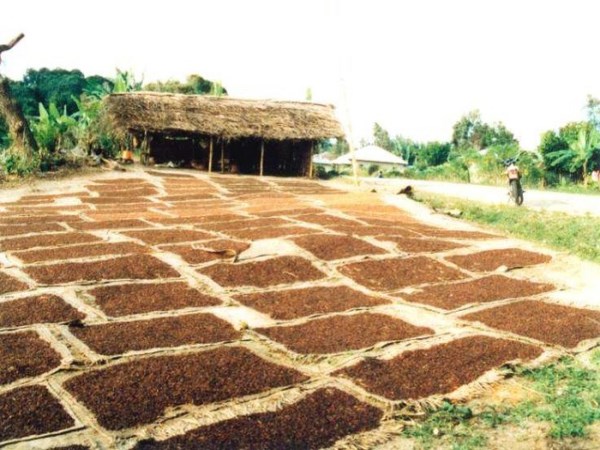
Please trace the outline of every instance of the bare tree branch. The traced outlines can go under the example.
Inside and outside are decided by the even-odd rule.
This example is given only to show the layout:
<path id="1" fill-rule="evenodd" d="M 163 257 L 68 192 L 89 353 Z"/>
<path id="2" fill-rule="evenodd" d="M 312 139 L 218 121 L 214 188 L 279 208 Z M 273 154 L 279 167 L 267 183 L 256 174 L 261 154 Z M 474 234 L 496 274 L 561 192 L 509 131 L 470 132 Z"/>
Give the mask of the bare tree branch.
<path id="1" fill-rule="evenodd" d="M 22 32 L 7 44 L 0 45 L 0 62 L 1 60 L 1 56 L 2 52 L 7 51 L 13 48 L 25 35 Z"/>

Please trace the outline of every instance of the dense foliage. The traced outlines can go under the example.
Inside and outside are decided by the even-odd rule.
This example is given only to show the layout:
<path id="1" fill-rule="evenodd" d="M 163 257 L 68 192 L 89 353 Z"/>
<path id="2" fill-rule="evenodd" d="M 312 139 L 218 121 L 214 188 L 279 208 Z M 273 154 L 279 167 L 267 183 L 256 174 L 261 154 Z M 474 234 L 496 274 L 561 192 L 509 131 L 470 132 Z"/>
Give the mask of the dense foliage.
<path id="1" fill-rule="evenodd" d="M 76 100 L 85 92 L 97 92 L 105 86 L 109 89 L 112 84 L 111 80 L 99 76 L 85 77 L 81 71 L 77 70 L 51 69 L 44 68 L 39 70 L 28 69 L 22 81 L 10 81 L 13 98 L 17 101 L 26 117 L 33 117 L 38 116 L 40 103 L 47 109 L 52 102 L 60 110 L 66 109 L 66 113 L 70 115 L 77 111 Z"/>
<path id="2" fill-rule="evenodd" d="M 103 116 L 102 99 L 110 93 L 130 92 L 144 89 L 176 93 L 226 95 L 226 90 L 218 83 L 207 80 L 198 75 L 190 75 L 185 83 L 174 81 L 152 83 L 145 86 L 129 72 L 117 70 L 114 80 L 97 75 L 86 77 L 79 70 L 49 69 L 44 68 L 39 70 L 29 69 L 21 81 L 9 81 L 11 94 L 25 115 L 40 150 L 29 159 L 12 151 L 10 137 L 5 123 L 0 117 L 0 173 L 15 173 L 21 175 L 40 169 L 45 170 L 67 162 L 69 151 L 78 147 L 77 155 L 84 155 L 92 152 L 109 156 L 114 156 L 122 146 Z"/>
<path id="3" fill-rule="evenodd" d="M 483 121 L 479 111 L 472 111 L 464 115 L 454 124 L 451 141 L 421 143 L 399 136 L 394 137 L 378 123 L 374 124 L 372 141 L 362 141 L 361 145 L 374 144 L 404 158 L 410 165 L 403 175 L 412 178 L 495 184 L 505 183 L 505 161 L 515 158 L 527 185 L 542 186 L 564 185 L 568 183 L 588 182 L 592 171 L 600 169 L 600 100 L 589 96 L 586 104 L 588 121 L 569 123 L 556 131 L 550 130 L 543 134 L 537 151 L 526 151 L 521 148 L 513 133 L 501 123 L 491 124 Z M 392 177 L 402 175 L 392 170 L 383 174 Z"/>
<path id="4" fill-rule="evenodd" d="M 175 80 L 169 80 L 164 82 L 160 81 L 153 83 L 146 84 L 143 90 L 185 94 L 199 94 L 222 95 L 227 95 L 227 91 L 219 82 L 215 82 L 208 80 L 197 74 L 193 74 L 187 77 L 185 84 Z"/>
<path id="5" fill-rule="evenodd" d="M 591 122 L 576 122 L 565 125 L 557 131 L 549 131 L 544 133 L 538 150 L 543 157 L 548 177 L 553 183 L 563 179 L 587 181 L 587 174 L 592 170 L 600 168 L 600 130 Z"/>
<path id="6" fill-rule="evenodd" d="M 452 143 L 457 149 L 468 148 L 473 148 L 480 150 L 499 145 L 507 145 L 518 144 L 518 142 L 514 137 L 513 133 L 508 130 L 502 123 L 492 124 L 484 123 L 478 110 L 470 112 L 459 120 L 453 127 Z"/>
<path id="7" fill-rule="evenodd" d="M 479 112 L 475 110 L 464 115 L 454 124 L 452 136 L 448 142 L 416 142 L 401 136 L 393 136 L 378 123 L 374 123 L 372 143 L 404 158 L 409 164 L 407 176 L 470 182 L 496 183 L 503 182 L 503 161 L 516 157 L 527 184 L 551 185 L 582 181 L 587 182 L 591 172 L 600 168 L 600 99 L 589 96 L 586 104 L 588 121 L 566 124 L 558 130 L 550 130 L 543 134 L 537 152 L 522 151 L 513 133 L 501 123 L 491 124 L 483 121 Z M 183 82 L 172 80 L 143 84 L 128 72 L 118 71 L 113 80 L 98 75 L 87 77 L 79 70 L 52 69 L 28 69 L 22 80 L 9 82 L 12 96 L 22 109 L 40 149 L 33 161 L 22 161 L 9 151 L 11 144 L 6 125 L 0 117 L 0 167 L 6 172 L 27 172 L 28 163 L 34 169 L 46 160 L 56 163 L 64 159 L 59 153 L 78 146 L 84 153 L 92 151 L 110 156 L 115 154 L 121 146 L 103 119 L 102 98 L 110 93 L 142 90 L 187 94 L 227 95 L 227 91 L 217 82 L 210 81 L 194 73 Z M 347 143 L 342 140 L 322 142 L 319 151 L 339 155 L 348 152 Z M 387 172 L 385 176 L 397 176 L 398 172 Z"/>

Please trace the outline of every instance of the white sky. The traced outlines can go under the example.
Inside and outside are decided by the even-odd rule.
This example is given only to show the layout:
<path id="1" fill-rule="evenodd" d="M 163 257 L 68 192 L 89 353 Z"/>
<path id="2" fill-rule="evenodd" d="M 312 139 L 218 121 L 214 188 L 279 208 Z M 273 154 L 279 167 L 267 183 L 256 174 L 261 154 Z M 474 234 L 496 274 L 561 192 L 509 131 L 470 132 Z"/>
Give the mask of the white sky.
<path id="1" fill-rule="evenodd" d="M 479 109 L 485 122 L 503 121 L 527 149 L 536 147 L 543 131 L 560 127 L 569 121 L 584 120 L 587 94 L 600 97 L 599 25 L 600 4 L 598 0 L 177 0 L 162 1 L 104 0 L 15 0 L 3 2 L 1 13 L 0 44 L 24 31 L 26 38 L 4 55 L 0 71 L 13 79 L 20 79 L 27 68 L 58 67 L 113 77 L 116 69 L 131 70 L 146 81 L 184 78 L 194 72 L 209 79 L 221 81 L 233 97 L 303 100 L 310 86 L 314 101 L 335 104 L 343 120 L 348 110 L 354 139 L 371 136 L 372 124 L 377 121 L 393 135 L 399 134 L 415 140 L 450 140 L 452 125 L 471 109 Z"/>

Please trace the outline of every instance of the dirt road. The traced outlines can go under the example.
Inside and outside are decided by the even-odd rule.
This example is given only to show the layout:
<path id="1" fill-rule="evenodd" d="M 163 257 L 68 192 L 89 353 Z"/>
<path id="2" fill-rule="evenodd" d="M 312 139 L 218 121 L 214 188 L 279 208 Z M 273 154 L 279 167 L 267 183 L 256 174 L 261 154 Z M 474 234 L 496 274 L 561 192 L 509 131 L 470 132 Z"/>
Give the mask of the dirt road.
<path id="1" fill-rule="evenodd" d="M 372 185 L 376 188 L 396 189 L 408 185 L 413 186 L 417 191 L 421 191 L 456 197 L 469 200 L 494 204 L 508 204 L 507 188 L 502 187 L 420 180 L 398 179 L 384 179 L 364 178 L 360 181 L 367 185 Z M 524 206 L 532 209 L 563 212 L 571 214 L 581 215 L 588 214 L 600 216 L 600 196 L 562 193 L 550 191 L 530 190 L 525 186 L 525 196 Z"/>

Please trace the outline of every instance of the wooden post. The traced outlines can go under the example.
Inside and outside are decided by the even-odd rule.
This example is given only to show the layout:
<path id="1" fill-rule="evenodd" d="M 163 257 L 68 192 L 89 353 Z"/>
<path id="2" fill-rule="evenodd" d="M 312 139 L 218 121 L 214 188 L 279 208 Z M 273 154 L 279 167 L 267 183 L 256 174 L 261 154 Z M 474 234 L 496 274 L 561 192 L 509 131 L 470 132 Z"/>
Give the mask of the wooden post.
<path id="1" fill-rule="evenodd" d="M 264 140 L 265 139 L 261 140 L 261 145 L 260 164 L 260 176 L 263 176 L 264 162 L 264 153 L 265 149 L 264 144 Z"/>
<path id="2" fill-rule="evenodd" d="M 144 130 L 143 139 L 140 146 L 141 149 L 140 154 L 140 160 L 143 165 L 148 165 L 149 163 L 150 152 L 149 147 L 149 140 L 147 130 Z"/>
<path id="3" fill-rule="evenodd" d="M 309 178 L 312 179 L 313 175 L 313 163 L 314 145 L 314 141 L 311 141 L 311 145 L 310 149 L 309 158 L 308 165 L 309 163 L 308 174 Z"/>
<path id="4" fill-rule="evenodd" d="M 212 135 L 210 139 L 209 150 L 209 154 L 208 171 L 209 175 L 212 171 L 213 152 L 213 138 Z"/>
<path id="5" fill-rule="evenodd" d="M 225 140 L 221 139 L 221 159 L 220 163 L 221 167 L 221 173 L 224 173 L 224 141 Z"/>
<path id="6" fill-rule="evenodd" d="M 198 142 L 193 138 L 192 139 L 192 166 L 193 168 L 197 164 L 197 160 L 196 158 Z"/>

